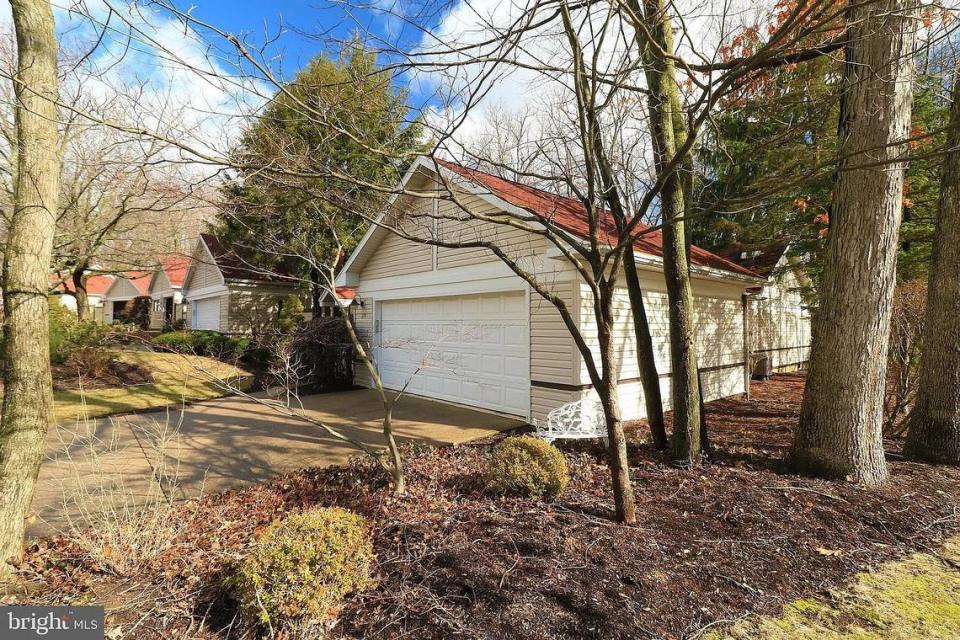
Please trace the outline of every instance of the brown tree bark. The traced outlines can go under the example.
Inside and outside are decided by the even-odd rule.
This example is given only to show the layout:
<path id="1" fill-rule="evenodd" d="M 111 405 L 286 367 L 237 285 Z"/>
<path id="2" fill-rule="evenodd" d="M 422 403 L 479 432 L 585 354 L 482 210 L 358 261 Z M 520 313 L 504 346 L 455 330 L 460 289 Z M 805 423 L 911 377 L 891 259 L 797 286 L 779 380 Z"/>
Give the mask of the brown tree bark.
<path id="1" fill-rule="evenodd" d="M 4 286 L 5 386 L 0 427 L 0 578 L 10 575 L 10 563 L 22 559 L 25 516 L 29 509 L 52 414 L 52 391 L 48 337 L 48 288 L 61 163 L 57 151 L 57 45 L 51 6 L 47 0 L 11 0 L 18 55 L 17 73 L 14 83 L 17 102 L 15 111 L 18 155 L 14 191 L 14 213 L 9 229 L 4 265 Z"/>
<path id="2" fill-rule="evenodd" d="M 680 104 L 673 59 L 672 23 L 665 2 L 661 0 L 644 0 L 643 15 L 647 23 L 651 45 L 644 47 L 647 84 L 649 89 L 648 104 L 656 170 L 663 185 L 660 195 L 661 215 L 663 223 L 663 259 L 669 305 L 673 430 L 671 436 L 671 447 L 674 458 L 684 464 L 696 464 L 701 458 L 701 435 L 698 370 L 694 327 L 693 296 L 687 253 L 684 194 L 679 169 L 684 162 L 673 163 L 678 149 L 676 130 L 679 114 L 675 113 Z"/>
<path id="3" fill-rule="evenodd" d="M 874 4 L 851 3 L 847 12 L 848 46 L 844 75 L 846 110 L 824 270 L 819 290 L 820 306 L 813 323 L 813 343 L 800 420 L 788 459 L 795 469 L 828 478 L 846 478 L 867 486 L 881 485 L 888 478 L 882 443 L 883 403 L 890 317 L 895 278 L 898 237 L 901 219 L 905 145 L 901 142 L 908 136 L 911 124 L 913 59 L 916 26 L 915 5 L 906 0 L 882 0 Z"/>
<path id="4" fill-rule="evenodd" d="M 70 277 L 73 284 L 77 315 L 80 321 L 85 321 L 90 319 L 90 314 L 89 301 L 86 287 L 86 283 L 83 277 L 86 271 L 87 266 L 74 270 Z"/>
<path id="5" fill-rule="evenodd" d="M 952 102 L 946 154 L 944 160 L 926 308 L 917 401 L 908 422 L 908 432 L 904 453 L 910 458 L 939 463 L 960 464 L 960 66 L 953 75 Z"/>
<path id="6" fill-rule="evenodd" d="M 669 444 L 665 428 L 663 407 L 658 370 L 644 302 L 642 289 L 636 267 L 634 251 L 632 246 L 627 246 L 624 253 L 624 264 L 625 276 L 631 307 L 637 353 L 638 369 L 641 381 L 647 418 L 651 434 L 651 442 L 656 449 L 665 450 Z"/>
<path id="7" fill-rule="evenodd" d="M 601 249 L 604 243 L 600 236 L 596 210 L 589 207 L 592 203 L 584 202 L 588 215 L 591 251 L 587 257 L 594 286 L 594 316 L 597 326 L 602 371 L 588 365 L 591 381 L 600 398 L 605 416 L 608 439 L 608 465 L 610 469 L 617 521 L 632 525 L 636 520 L 634 491 L 630 480 L 627 451 L 618 396 L 619 366 L 618 347 L 614 339 L 614 328 L 613 298 L 620 261 L 615 259 L 609 267 L 611 275 L 606 275 L 607 267 Z M 596 84 L 589 82 L 583 53 L 567 6 L 563 5 L 560 11 L 574 58 L 574 82 L 579 110 L 580 136 L 587 161 L 590 189 L 602 188 L 607 203 L 621 226 L 625 224 L 626 214 L 623 210 L 616 181 L 604 145 L 597 101 Z M 593 356 L 578 330 L 572 332 L 586 362 L 593 362 Z"/>
<path id="8" fill-rule="evenodd" d="M 623 430 L 622 417 L 617 391 L 619 363 L 613 332 L 615 324 L 612 291 L 605 287 L 601 291 L 601 300 L 595 303 L 599 305 L 601 322 L 598 322 L 598 340 L 603 373 L 601 384 L 595 386 L 605 414 L 609 444 L 607 448 L 608 458 L 608 466 L 611 472 L 614 497 L 616 520 L 623 523 L 632 524 L 636 522 L 635 496 L 629 475 L 629 467 L 625 435 Z"/>

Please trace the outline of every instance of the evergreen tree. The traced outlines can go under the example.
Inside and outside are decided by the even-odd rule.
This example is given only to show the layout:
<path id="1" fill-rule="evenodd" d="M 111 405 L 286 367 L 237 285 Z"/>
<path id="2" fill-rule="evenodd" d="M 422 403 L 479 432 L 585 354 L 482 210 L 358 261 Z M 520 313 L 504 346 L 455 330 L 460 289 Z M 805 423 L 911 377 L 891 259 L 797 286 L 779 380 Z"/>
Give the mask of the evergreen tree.
<path id="1" fill-rule="evenodd" d="M 217 232 L 223 240 L 255 267 L 269 269 L 281 261 L 293 266 L 299 278 L 312 283 L 312 300 L 315 306 L 322 291 L 317 266 L 336 264 L 334 233 L 348 252 L 364 233 L 367 224 L 358 212 L 374 213 L 385 204 L 384 190 L 361 188 L 363 182 L 389 187 L 396 184 L 420 147 L 421 126 L 408 120 L 407 94 L 396 89 L 388 75 L 377 64 L 376 55 L 355 40 L 347 44 L 336 60 L 322 55 L 314 59 L 285 86 L 244 133 L 234 153 L 236 166 L 255 168 L 241 171 L 224 189 L 227 205 Z"/>
<path id="2" fill-rule="evenodd" d="M 779 239 L 791 240 L 791 253 L 809 256 L 807 269 L 815 282 L 822 268 L 822 253 L 828 231 L 838 142 L 840 62 L 826 56 L 798 65 L 787 65 L 770 70 L 763 78 L 726 103 L 699 154 L 702 186 L 692 220 L 693 243 L 718 252 L 738 245 L 747 250 L 765 246 Z M 911 145 L 918 158 L 910 163 L 905 180 L 897 277 L 904 280 L 927 277 L 939 184 L 940 163 L 937 158 L 924 158 L 924 150 L 941 145 L 948 112 L 939 78 L 924 75 L 915 81 L 912 134 L 916 138 Z"/>

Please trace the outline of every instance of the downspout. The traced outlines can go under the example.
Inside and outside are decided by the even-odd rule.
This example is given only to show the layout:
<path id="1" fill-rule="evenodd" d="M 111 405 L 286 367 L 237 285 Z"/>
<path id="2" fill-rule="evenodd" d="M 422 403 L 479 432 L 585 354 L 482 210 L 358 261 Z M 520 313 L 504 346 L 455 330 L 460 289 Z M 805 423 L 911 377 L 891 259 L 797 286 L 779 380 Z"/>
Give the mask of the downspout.
<path id="1" fill-rule="evenodd" d="M 753 351 L 750 337 L 751 333 L 751 299 L 763 290 L 761 287 L 754 287 L 745 291 L 741 297 L 742 317 L 743 337 L 742 335 L 743 347 L 743 368 L 745 395 L 747 400 L 751 400 L 751 391 L 752 369 L 751 365 Z"/>

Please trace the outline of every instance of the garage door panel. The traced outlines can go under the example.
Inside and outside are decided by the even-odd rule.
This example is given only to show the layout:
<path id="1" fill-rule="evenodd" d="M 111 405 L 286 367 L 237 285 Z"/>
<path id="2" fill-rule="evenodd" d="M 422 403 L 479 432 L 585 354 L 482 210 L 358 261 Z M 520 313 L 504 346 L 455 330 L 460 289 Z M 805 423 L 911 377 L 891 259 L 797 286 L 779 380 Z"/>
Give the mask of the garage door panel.
<path id="1" fill-rule="evenodd" d="M 193 302 L 194 326 L 195 329 L 209 330 L 220 330 L 220 298 L 210 298 L 195 301 Z"/>
<path id="2" fill-rule="evenodd" d="M 381 345 L 377 352 L 377 361 L 386 387 L 400 388 L 408 383 L 411 392 L 454 402 L 523 415 L 527 413 L 529 401 L 528 325 L 525 294 L 521 292 L 381 302 L 379 308 L 381 327 Z"/>

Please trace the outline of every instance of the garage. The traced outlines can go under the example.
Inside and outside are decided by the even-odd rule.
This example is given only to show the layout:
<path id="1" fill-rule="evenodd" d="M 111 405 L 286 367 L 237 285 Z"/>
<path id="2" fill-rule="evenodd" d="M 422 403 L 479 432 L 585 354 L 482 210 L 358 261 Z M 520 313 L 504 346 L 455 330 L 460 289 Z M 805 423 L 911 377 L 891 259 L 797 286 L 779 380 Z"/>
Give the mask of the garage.
<path id="1" fill-rule="evenodd" d="M 218 297 L 193 301 L 193 317 L 192 328 L 196 329 L 213 330 L 220 330 L 220 309 L 221 299 Z"/>
<path id="2" fill-rule="evenodd" d="M 526 417 L 529 407 L 529 365 L 528 310 L 525 291 L 382 301 L 377 304 L 378 347 L 375 354 L 380 374 L 385 386 L 392 389 L 406 388 L 409 393 Z"/>

